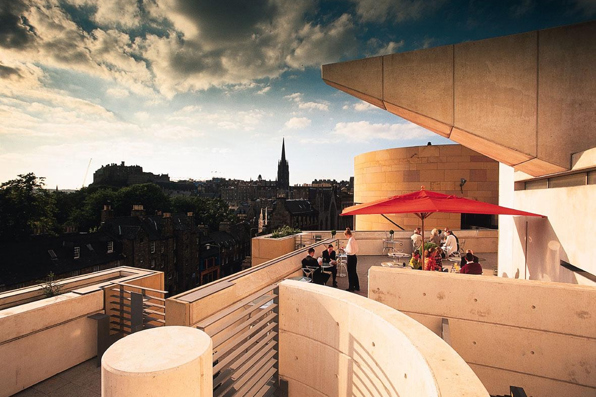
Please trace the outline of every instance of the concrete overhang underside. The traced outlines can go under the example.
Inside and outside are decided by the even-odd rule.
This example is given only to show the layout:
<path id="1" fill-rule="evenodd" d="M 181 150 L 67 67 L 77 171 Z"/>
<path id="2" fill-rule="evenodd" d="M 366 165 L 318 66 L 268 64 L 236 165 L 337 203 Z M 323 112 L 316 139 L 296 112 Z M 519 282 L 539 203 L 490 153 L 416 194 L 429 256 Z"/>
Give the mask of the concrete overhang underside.
<path id="1" fill-rule="evenodd" d="M 534 176 L 540 176 L 570 170 L 572 154 L 596 147 L 596 54 L 596 20 L 586 23 L 466 43 L 325 65 L 322 66 L 322 79 L 329 85 L 450 139 L 498 161 Z"/>

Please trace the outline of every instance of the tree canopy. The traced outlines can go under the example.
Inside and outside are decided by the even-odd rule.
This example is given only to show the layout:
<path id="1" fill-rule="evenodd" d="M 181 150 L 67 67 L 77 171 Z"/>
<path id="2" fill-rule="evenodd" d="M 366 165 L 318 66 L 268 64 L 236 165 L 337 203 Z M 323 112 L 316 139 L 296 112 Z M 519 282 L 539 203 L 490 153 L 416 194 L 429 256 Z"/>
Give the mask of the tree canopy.
<path id="1" fill-rule="evenodd" d="M 217 230 L 221 221 L 233 220 L 234 216 L 226 202 L 220 199 L 209 199 L 192 196 L 188 197 L 170 197 L 157 185 L 149 183 L 120 188 L 114 187 L 95 187 L 83 188 L 73 193 L 44 190 L 44 178 L 28 173 L 0 185 L 0 241 L 13 241 L 38 233 L 45 233 L 54 235 L 71 226 L 81 231 L 91 231 L 100 227 L 102 206 L 110 204 L 116 216 L 129 216 L 133 205 L 143 205 L 146 214 L 151 215 L 161 212 L 193 212 L 196 223 L 208 226 L 212 230 Z"/>
<path id="2" fill-rule="evenodd" d="M 55 235 L 59 230 L 56 218 L 57 209 L 54 196 L 44 189 L 44 178 L 37 177 L 32 173 L 18 175 L 17 179 L 6 181 L 0 185 L 0 241 L 21 239 L 37 232 L 42 232 Z"/>

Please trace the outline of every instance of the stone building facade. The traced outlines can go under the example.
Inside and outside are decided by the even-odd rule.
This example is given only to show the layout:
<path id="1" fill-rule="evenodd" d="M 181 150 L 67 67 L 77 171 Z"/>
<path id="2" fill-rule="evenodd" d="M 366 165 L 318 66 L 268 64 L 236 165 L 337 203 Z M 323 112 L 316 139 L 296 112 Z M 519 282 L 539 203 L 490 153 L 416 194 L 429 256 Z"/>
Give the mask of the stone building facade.
<path id="1" fill-rule="evenodd" d="M 423 146 L 389 149 L 365 153 L 355 157 L 354 201 L 358 203 L 368 202 L 418 190 L 423 186 L 429 190 L 468 198 L 498 205 L 499 189 L 499 166 L 498 162 L 461 145 L 428 145 Z M 435 227 L 457 229 L 474 226 L 485 227 L 495 227 L 498 219 L 494 216 L 473 216 L 454 214 L 437 213 L 425 220 L 425 227 L 431 229 Z M 359 230 L 398 230 L 395 226 L 380 215 L 356 216 L 355 227 Z M 386 215 L 394 222 L 408 231 L 420 225 L 419 218 L 412 214 Z"/>

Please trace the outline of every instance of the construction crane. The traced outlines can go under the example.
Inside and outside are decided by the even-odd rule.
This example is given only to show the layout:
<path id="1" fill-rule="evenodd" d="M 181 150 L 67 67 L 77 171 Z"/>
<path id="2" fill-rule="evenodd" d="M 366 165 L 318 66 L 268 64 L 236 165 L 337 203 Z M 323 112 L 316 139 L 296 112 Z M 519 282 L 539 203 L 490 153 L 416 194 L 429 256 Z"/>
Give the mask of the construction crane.
<path id="1" fill-rule="evenodd" d="M 92 158 L 90 158 L 86 171 L 84 177 L 82 185 L 82 189 L 83 188 L 85 187 L 85 183 L 89 170 L 92 160 Z"/>

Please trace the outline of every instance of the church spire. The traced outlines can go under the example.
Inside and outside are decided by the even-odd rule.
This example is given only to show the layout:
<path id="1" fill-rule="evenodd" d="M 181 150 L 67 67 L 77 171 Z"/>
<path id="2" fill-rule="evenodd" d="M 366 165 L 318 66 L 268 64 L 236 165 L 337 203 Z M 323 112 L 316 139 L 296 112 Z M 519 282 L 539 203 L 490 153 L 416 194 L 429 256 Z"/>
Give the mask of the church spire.
<path id="1" fill-rule="evenodd" d="M 278 189 L 285 191 L 286 195 L 289 190 L 289 166 L 285 154 L 285 137 L 282 142 L 282 150 L 281 159 L 278 163 L 277 181 L 277 185 Z"/>

